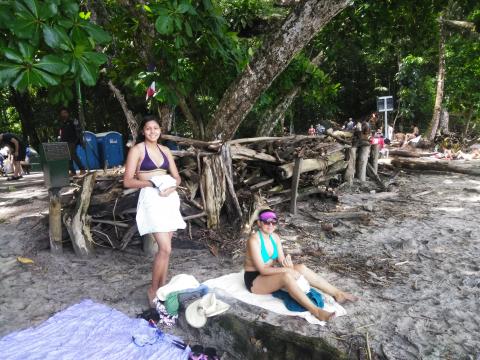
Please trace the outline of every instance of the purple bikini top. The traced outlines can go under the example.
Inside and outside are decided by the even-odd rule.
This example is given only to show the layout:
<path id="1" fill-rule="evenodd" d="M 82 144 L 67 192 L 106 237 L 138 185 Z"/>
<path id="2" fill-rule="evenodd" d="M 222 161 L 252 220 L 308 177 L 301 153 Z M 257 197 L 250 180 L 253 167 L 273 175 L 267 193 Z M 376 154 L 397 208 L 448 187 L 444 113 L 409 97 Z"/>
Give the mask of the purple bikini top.
<path id="1" fill-rule="evenodd" d="M 140 166 L 140 171 L 148 171 L 160 169 L 168 170 L 169 166 L 169 161 L 168 159 L 157 143 L 158 148 L 163 157 L 163 162 L 161 166 L 160 167 L 155 164 L 150 157 L 147 150 L 146 143 L 145 145 L 145 155 L 143 160 Z"/>

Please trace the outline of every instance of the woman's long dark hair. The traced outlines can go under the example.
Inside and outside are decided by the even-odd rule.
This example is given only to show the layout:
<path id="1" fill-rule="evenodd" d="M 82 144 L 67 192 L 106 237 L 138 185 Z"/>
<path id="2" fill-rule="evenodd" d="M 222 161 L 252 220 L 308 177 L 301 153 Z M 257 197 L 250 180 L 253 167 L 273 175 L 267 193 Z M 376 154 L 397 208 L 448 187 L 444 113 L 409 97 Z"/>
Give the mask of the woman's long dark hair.
<path id="1" fill-rule="evenodd" d="M 155 121 L 160 127 L 161 129 L 161 125 L 159 119 L 154 115 L 147 115 L 145 116 L 144 116 L 139 128 L 139 130 L 135 144 L 136 143 L 137 144 L 145 141 L 145 136 L 143 133 L 143 129 L 148 121 Z M 160 141 L 161 136 L 160 136 L 158 141 Z"/>

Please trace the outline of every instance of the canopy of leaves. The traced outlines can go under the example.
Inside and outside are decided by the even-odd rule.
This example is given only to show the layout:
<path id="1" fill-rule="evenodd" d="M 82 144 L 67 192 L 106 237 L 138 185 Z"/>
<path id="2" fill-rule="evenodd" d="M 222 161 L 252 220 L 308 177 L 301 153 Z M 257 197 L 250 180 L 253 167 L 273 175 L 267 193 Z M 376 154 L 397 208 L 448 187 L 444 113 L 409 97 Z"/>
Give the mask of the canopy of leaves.
<path id="1" fill-rule="evenodd" d="M 110 37 L 104 30 L 88 21 L 88 14 L 80 13 L 77 1 L 71 0 L 16 0 L 0 3 L 0 87 L 11 86 L 18 90 L 23 91 L 30 87 L 51 87 L 60 86 L 62 91 L 53 92 L 52 101 L 70 100 L 72 96 L 71 91 L 68 85 L 76 79 L 80 79 L 85 85 L 94 86 L 97 80 L 99 67 L 106 62 L 106 56 L 95 51 L 95 45 L 104 44 L 110 42 Z"/>

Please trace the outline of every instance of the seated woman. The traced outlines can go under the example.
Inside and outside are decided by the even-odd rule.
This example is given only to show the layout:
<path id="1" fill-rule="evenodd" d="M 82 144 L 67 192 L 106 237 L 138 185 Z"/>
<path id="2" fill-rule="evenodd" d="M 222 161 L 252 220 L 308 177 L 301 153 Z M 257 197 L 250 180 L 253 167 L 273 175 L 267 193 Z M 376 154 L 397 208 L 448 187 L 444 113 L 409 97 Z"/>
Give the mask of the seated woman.
<path id="1" fill-rule="evenodd" d="M 342 303 L 346 301 L 357 301 L 358 297 L 340 290 L 330 284 L 303 264 L 293 264 L 289 255 L 285 256 L 279 236 L 274 233 L 277 222 L 277 216 L 273 211 L 266 209 L 260 211 L 257 223 L 259 228 L 258 232 L 251 235 L 247 243 L 247 252 L 244 266 L 245 270 L 244 279 L 247 289 L 251 292 L 257 294 L 270 294 L 280 289 L 284 289 L 300 304 L 320 320 L 326 321 L 332 318 L 335 314 L 326 311 L 314 305 L 297 283 L 297 279 L 302 275 L 314 287 L 334 297 L 337 302 Z M 275 262 L 281 266 L 274 266 Z"/>

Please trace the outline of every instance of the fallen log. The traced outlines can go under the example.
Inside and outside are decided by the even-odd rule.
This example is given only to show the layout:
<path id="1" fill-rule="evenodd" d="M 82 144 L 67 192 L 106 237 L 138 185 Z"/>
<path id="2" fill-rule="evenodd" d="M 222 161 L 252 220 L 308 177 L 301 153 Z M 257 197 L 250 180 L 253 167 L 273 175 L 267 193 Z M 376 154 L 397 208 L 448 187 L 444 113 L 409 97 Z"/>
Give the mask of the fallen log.
<path id="1" fill-rule="evenodd" d="M 329 165 L 337 162 L 344 159 L 344 155 L 342 151 L 338 151 L 329 155 L 324 159 L 303 159 L 300 169 L 300 173 L 308 172 L 318 170 L 323 170 L 327 169 Z M 292 177 L 295 163 L 293 162 L 291 163 L 285 164 L 278 167 L 277 171 L 278 175 L 281 179 L 287 179 Z"/>
<path id="2" fill-rule="evenodd" d="M 429 152 L 420 152 L 411 150 L 403 149 L 394 149 L 390 148 L 389 151 L 389 156 L 410 157 L 416 158 L 423 157 L 428 157 L 434 155 L 435 155 L 435 153 Z"/>
<path id="3" fill-rule="evenodd" d="M 326 135 L 327 135 L 333 138 L 339 142 L 343 144 L 351 144 L 351 140 L 344 139 L 347 137 L 351 139 L 352 135 L 350 132 L 334 132 L 331 128 L 326 131 Z"/>
<path id="4" fill-rule="evenodd" d="M 399 168 L 414 170 L 429 170 L 438 171 L 459 173 L 477 176 L 480 176 L 480 160 L 465 161 L 459 160 L 450 160 L 428 159 L 396 158 L 392 160 L 392 165 Z"/>
<path id="5" fill-rule="evenodd" d="M 177 136 L 162 134 L 162 139 L 170 140 L 175 142 L 181 145 L 191 145 L 197 147 L 214 150 L 218 150 L 222 145 L 222 143 L 220 140 L 216 140 L 208 142 L 204 141 L 187 138 L 185 138 Z"/>
<path id="6" fill-rule="evenodd" d="M 260 153 L 256 151 L 246 147 L 239 145 L 232 145 L 230 149 L 231 149 L 231 156 L 233 160 L 258 160 L 275 163 L 278 163 L 278 159 L 273 156 L 265 153 Z"/>

